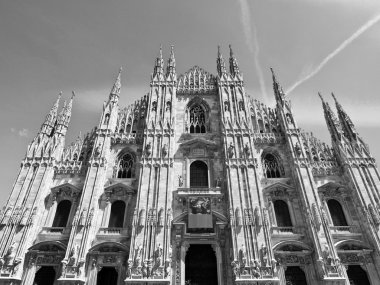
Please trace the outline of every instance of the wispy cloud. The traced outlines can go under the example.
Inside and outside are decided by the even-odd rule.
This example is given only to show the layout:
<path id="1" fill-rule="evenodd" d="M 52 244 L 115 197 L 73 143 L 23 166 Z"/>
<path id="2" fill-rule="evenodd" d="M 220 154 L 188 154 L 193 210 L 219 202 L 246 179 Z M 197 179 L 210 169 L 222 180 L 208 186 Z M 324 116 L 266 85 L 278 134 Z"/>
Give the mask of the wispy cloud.
<path id="1" fill-rule="evenodd" d="M 247 0 L 239 0 L 240 7 L 241 13 L 241 20 L 245 37 L 246 43 L 251 53 L 253 53 L 254 59 L 255 70 L 256 70 L 259 81 L 261 93 L 262 93 L 265 99 L 267 99 L 267 95 L 266 91 L 264 78 L 262 69 L 259 62 L 259 45 L 257 33 L 257 29 L 254 23 L 251 19 L 251 14 L 249 5 Z"/>
<path id="2" fill-rule="evenodd" d="M 289 94 L 291 92 L 301 84 L 303 83 L 314 76 L 331 60 L 337 55 L 341 52 L 350 44 L 362 34 L 365 32 L 374 25 L 380 21 L 380 14 L 373 18 L 368 21 L 355 32 L 348 38 L 339 45 L 336 49 L 323 59 L 321 63 L 319 65 L 306 75 L 302 77 L 297 81 L 290 87 L 289 86 L 288 90 L 285 92 Z"/>
<path id="3" fill-rule="evenodd" d="M 25 128 L 18 130 L 14 128 L 11 128 L 11 132 L 19 136 L 20 137 L 28 137 L 29 133 L 29 130 Z"/>

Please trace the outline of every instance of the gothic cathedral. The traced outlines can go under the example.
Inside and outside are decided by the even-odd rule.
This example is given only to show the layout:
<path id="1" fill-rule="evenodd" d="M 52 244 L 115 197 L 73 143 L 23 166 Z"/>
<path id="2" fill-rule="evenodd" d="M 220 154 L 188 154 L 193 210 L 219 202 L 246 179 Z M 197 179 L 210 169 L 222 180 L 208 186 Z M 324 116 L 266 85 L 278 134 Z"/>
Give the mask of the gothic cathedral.
<path id="1" fill-rule="evenodd" d="M 269 107 L 248 96 L 244 88 L 244 81 L 231 47 L 228 70 L 219 48 L 216 63 L 218 72 L 214 75 L 196 66 L 177 76 L 174 52 L 172 46 L 170 56 L 165 67 L 161 49 L 156 60 L 148 94 L 127 107 L 119 106 L 121 69 L 102 109 L 98 126 L 65 147 L 65 137 L 69 124 L 74 96 L 59 110 L 60 95 L 47 115 L 39 132 L 28 147 L 10 196 L 0 215 L 0 285 L 119 285 L 123 284 L 222 285 L 236 284 L 255 285 L 380 284 L 380 176 L 373 157 L 349 117 L 335 97 L 337 116 L 320 94 L 325 118 L 332 142 L 332 148 L 310 134 L 301 131 L 288 99 L 272 70 L 275 106 Z"/>

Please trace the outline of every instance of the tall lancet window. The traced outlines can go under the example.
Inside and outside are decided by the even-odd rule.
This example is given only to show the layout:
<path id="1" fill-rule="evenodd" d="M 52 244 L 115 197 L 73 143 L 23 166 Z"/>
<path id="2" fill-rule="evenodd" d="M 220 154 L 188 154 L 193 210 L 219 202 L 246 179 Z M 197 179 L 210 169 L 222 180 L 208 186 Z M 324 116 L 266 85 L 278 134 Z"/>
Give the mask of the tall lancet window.
<path id="1" fill-rule="evenodd" d="M 206 117 L 204 109 L 199 105 L 196 105 L 189 109 L 189 132 L 192 133 L 206 133 Z"/>
<path id="2" fill-rule="evenodd" d="M 268 153 L 264 155 L 262 163 L 263 165 L 263 171 L 265 176 L 266 174 L 266 178 L 279 178 L 284 176 L 284 169 L 280 162 L 278 158 L 272 154 Z"/>
<path id="3" fill-rule="evenodd" d="M 114 176 L 117 178 L 133 178 L 134 174 L 133 172 L 134 168 L 133 169 L 134 163 L 134 157 L 129 153 L 124 153 L 120 158 L 117 164 L 115 174 Z"/>
<path id="4" fill-rule="evenodd" d="M 343 209 L 341 205 L 337 200 L 331 199 L 327 201 L 327 203 L 330 213 L 332 220 L 334 226 L 348 226 L 347 219 L 346 221 L 345 215 Z"/>

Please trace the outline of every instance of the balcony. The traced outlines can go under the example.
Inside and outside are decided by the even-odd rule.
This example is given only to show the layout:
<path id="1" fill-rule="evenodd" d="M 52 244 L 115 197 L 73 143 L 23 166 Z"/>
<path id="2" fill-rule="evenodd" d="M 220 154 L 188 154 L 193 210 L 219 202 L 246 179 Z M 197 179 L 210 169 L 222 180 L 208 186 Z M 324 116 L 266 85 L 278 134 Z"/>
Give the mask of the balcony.
<path id="1" fill-rule="evenodd" d="M 293 234 L 295 229 L 294 227 L 272 227 L 271 230 L 271 234 Z"/>
<path id="2" fill-rule="evenodd" d="M 356 226 L 330 226 L 330 229 L 333 236 L 338 235 L 340 236 L 345 235 L 350 235 L 348 236 L 356 235 L 360 236 L 361 235 L 360 230 L 360 228 Z"/>
<path id="3" fill-rule="evenodd" d="M 98 238 L 113 238 L 111 237 L 120 238 L 125 238 L 130 236 L 129 229 L 129 228 L 112 227 L 110 228 L 106 227 L 108 228 L 99 228 L 99 230 L 97 234 Z"/>
<path id="4" fill-rule="evenodd" d="M 176 193 L 179 197 L 196 195 L 199 196 L 205 196 L 218 197 L 223 195 L 220 187 L 211 188 L 203 187 L 192 187 L 190 188 L 178 188 L 177 193 Z"/>
<path id="5" fill-rule="evenodd" d="M 58 238 L 61 236 L 66 236 L 70 233 L 71 227 L 43 227 L 40 233 L 39 234 L 40 237 L 47 238 Z"/>

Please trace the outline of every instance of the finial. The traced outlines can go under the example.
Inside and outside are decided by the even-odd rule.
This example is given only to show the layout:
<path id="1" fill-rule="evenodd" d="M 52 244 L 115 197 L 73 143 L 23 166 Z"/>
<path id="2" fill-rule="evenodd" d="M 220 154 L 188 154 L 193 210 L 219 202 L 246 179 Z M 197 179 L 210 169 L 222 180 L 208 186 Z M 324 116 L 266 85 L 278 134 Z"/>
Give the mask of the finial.
<path id="1" fill-rule="evenodd" d="M 229 43 L 230 55 L 231 58 L 234 57 L 233 50 L 232 49 L 232 45 L 230 44 Z"/>
<path id="2" fill-rule="evenodd" d="M 72 91 L 72 94 L 71 99 L 73 99 L 76 95 L 74 91 Z"/>
<path id="3" fill-rule="evenodd" d="M 333 92 L 331 92 L 331 94 L 336 103 L 336 104 L 340 104 L 339 103 Z"/>
<path id="4" fill-rule="evenodd" d="M 162 44 L 160 44 L 160 49 L 159 54 L 160 58 L 164 57 L 162 55 Z"/>
<path id="5" fill-rule="evenodd" d="M 220 45 L 218 45 L 218 57 L 221 57 Z"/>
<path id="6" fill-rule="evenodd" d="M 60 99 L 63 93 L 61 90 L 58 95 L 59 100 Z"/>

